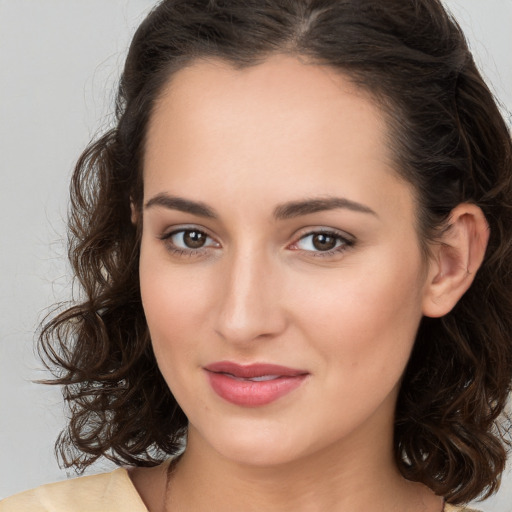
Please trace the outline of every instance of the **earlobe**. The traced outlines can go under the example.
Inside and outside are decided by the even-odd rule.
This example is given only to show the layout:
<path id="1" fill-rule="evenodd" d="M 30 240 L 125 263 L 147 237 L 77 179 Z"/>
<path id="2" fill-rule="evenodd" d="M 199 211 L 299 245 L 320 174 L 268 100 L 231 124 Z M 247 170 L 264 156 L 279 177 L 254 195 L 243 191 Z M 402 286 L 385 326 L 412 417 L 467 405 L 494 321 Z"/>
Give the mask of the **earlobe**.
<path id="1" fill-rule="evenodd" d="M 483 261 L 489 237 L 489 226 L 481 209 L 474 204 L 464 203 L 457 206 L 451 213 L 447 227 L 437 241 L 432 244 L 428 275 L 423 297 L 423 315 L 430 317 L 441 317 L 449 312 L 471 285 L 477 272 Z"/>

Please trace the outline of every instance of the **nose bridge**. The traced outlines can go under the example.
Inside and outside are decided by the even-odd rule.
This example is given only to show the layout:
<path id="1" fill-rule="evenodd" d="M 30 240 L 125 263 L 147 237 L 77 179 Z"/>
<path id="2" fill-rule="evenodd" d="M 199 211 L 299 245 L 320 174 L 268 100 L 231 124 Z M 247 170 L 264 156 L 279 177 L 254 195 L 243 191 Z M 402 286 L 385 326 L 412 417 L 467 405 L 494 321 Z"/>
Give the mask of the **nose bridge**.
<path id="1" fill-rule="evenodd" d="M 279 282 L 275 278 L 276 273 L 274 268 L 276 264 L 263 249 L 246 244 L 235 249 L 225 263 L 217 324 L 217 331 L 224 339 L 234 342 L 241 342 L 250 341 L 259 337 L 277 335 L 284 327 L 285 320 L 283 312 L 279 308 L 277 299 Z"/>

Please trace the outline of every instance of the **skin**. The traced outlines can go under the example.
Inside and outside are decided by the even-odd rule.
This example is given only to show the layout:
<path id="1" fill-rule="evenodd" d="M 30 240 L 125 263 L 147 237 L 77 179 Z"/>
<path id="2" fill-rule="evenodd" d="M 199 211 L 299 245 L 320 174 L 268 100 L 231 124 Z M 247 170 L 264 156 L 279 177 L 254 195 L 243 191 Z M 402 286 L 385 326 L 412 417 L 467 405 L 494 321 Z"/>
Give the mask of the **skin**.
<path id="1" fill-rule="evenodd" d="M 445 245 L 436 245 L 428 262 L 422 254 L 416 227 L 416 207 L 412 186 L 398 178 L 386 140 L 387 128 L 382 113 L 369 97 L 332 69 L 309 64 L 290 56 L 277 55 L 256 66 L 240 71 L 220 61 L 202 60 L 176 73 L 160 96 L 149 126 L 144 166 L 144 200 L 140 266 L 141 294 L 157 360 L 163 375 L 189 420 L 188 447 L 177 465 L 167 490 L 162 468 L 133 470 L 132 480 L 150 510 L 252 510 L 337 511 L 360 510 L 440 512 L 443 500 L 420 484 L 408 482 L 397 471 L 392 452 L 393 418 L 399 385 L 422 315 L 439 316 L 449 311 L 469 285 L 485 251 L 485 221 L 476 206 L 462 205 L 453 214 Z M 213 392 L 203 366 L 221 360 L 273 363 L 307 371 L 308 377 L 296 390 L 268 405 L 252 408 L 235 406 Z M 284 204 L 337 197 L 351 201 L 331 208 L 282 216 Z M 312 244 L 318 231 L 332 232 L 337 252 L 320 251 Z M 194 253 L 182 236 L 184 229 L 200 231 L 207 236 L 205 245 Z M 183 211 L 182 204 L 168 199 L 177 197 L 206 206 L 213 217 L 197 211 Z"/>

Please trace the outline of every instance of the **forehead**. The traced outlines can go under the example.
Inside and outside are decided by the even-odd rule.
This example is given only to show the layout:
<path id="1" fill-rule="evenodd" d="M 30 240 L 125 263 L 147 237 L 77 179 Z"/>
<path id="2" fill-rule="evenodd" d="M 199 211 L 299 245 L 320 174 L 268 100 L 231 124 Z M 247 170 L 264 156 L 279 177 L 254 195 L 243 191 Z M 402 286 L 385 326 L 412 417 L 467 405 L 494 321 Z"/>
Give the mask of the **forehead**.
<path id="1" fill-rule="evenodd" d="M 371 149 L 381 157 L 390 156 L 384 154 L 388 129 L 381 111 L 367 92 L 354 86 L 348 78 L 330 67 L 305 62 L 296 57 L 285 55 L 275 55 L 262 63 L 238 70 L 225 61 L 209 59 L 197 60 L 172 76 L 156 103 L 148 130 L 147 140 L 154 145 L 173 128 L 178 127 L 171 136 L 184 138 L 191 135 L 206 139 L 222 133 L 236 132 L 239 140 L 243 133 L 270 148 L 276 143 L 282 144 L 287 138 L 291 142 L 307 138 L 313 145 L 320 136 L 328 143 L 330 138 L 335 138 L 337 144 L 352 145 L 356 140 L 360 144 L 366 140 L 366 150 Z M 349 130 L 341 130 L 340 122 L 346 126 L 350 126 Z"/>
<path id="2" fill-rule="evenodd" d="M 388 128 L 381 110 L 366 92 L 357 88 L 347 77 L 329 67 L 303 62 L 293 56 L 277 55 L 255 66 L 238 70 L 221 60 L 199 60 L 173 75 L 157 101 L 148 130 L 144 165 L 145 195 L 155 194 L 178 186 L 181 193 L 192 198 L 206 192 L 215 197 L 226 197 L 230 189 L 233 196 L 260 194 L 270 202 L 280 202 L 306 196 L 326 195 L 331 188 L 355 201 L 362 201 L 369 190 L 377 201 L 383 200 L 382 187 L 400 183 L 387 142 Z"/>

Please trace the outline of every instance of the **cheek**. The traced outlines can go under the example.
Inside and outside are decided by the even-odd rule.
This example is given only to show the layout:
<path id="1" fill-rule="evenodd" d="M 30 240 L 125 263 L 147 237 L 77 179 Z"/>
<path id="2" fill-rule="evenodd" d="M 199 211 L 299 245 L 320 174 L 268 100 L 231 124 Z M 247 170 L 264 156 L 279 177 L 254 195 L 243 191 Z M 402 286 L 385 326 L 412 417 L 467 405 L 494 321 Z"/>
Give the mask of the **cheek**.
<path id="1" fill-rule="evenodd" d="M 159 264 L 158 258 L 151 258 L 149 253 L 145 255 L 141 251 L 140 274 L 141 293 L 143 306 L 154 352 L 158 366 L 167 384 L 182 407 L 184 406 L 181 399 L 190 395 L 201 398 L 202 394 L 195 381 L 190 379 L 190 374 L 198 368 L 198 355 L 201 337 L 198 326 L 202 326 L 200 294 L 205 292 L 200 280 L 191 279 L 165 261 Z M 200 398 L 196 398 L 196 402 L 202 402 Z"/>
<path id="2" fill-rule="evenodd" d="M 140 271 L 140 282 L 142 302 L 154 349 L 157 356 L 164 351 L 171 351 L 173 347 L 173 340 L 191 339 L 191 335 L 200 323 L 202 301 L 199 298 L 207 293 L 203 278 L 199 276 L 194 277 L 189 271 L 178 268 L 172 264 L 152 247 L 146 249 L 143 244 L 141 248 Z"/>
<path id="3" fill-rule="evenodd" d="M 355 264 L 335 276 L 327 275 L 321 280 L 309 284 L 300 292 L 295 288 L 295 294 L 302 313 L 295 318 L 302 324 L 302 330 L 307 332 L 310 340 L 314 339 L 318 349 L 324 353 L 324 357 L 333 359 L 344 367 L 359 368 L 364 372 L 385 375 L 390 373 L 390 365 L 395 367 L 400 374 L 408 359 L 422 315 L 422 300 L 423 266 L 419 251 L 410 250 L 407 257 L 393 250 L 381 251 L 373 257 L 364 260 L 364 264 Z"/>

